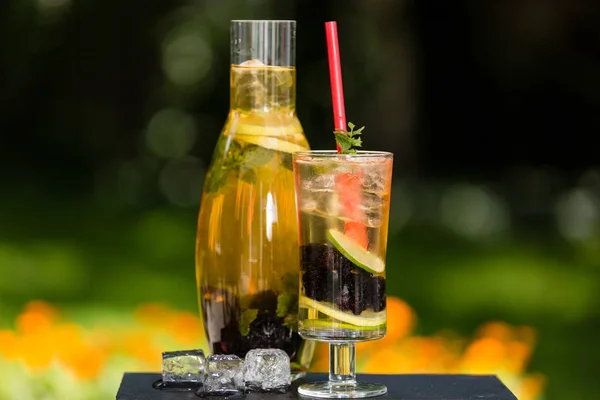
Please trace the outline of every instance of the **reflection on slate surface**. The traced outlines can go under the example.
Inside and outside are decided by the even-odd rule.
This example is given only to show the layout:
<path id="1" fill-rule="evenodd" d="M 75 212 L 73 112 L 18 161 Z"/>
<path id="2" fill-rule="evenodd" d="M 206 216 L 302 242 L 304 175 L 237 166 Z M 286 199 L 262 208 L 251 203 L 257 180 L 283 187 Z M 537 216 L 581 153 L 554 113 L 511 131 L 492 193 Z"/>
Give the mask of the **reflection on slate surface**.
<path id="1" fill-rule="evenodd" d="M 416 400 L 518 400 L 496 376 L 446 375 L 359 375 L 358 379 L 362 381 L 384 383 L 388 388 L 388 394 L 376 399 Z M 193 392 L 171 392 L 154 389 L 152 384 L 161 378 L 160 374 L 146 373 L 126 373 L 116 397 L 117 400 L 200 400 Z M 299 384 L 305 381 L 327 380 L 327 374 L 309 374 L 305 379 L 294 383 L 289 391 L 285 394 L 248 393 L 244 398 L 250 400 L 269 399 L 274 400 L 299 399 L 296 389 Z"/>

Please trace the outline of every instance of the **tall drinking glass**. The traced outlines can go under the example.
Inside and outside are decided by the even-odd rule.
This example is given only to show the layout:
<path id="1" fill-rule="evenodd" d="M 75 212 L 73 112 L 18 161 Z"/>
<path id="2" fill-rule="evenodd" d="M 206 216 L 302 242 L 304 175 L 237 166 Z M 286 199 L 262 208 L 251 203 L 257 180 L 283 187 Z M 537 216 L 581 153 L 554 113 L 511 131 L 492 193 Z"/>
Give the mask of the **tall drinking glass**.
<path id="1" fill-rule="evenodd" d="M 385 262 L 388 228 L 393 155 L 386 152 L 360 151 L 355 154 L 344 155 L 331 151 L 307 151 L 294 153 L 293 160 L 299 230 L 300 264 L 301 271 L 298 322 L 300 335 L 306 339 L 328 342 L 330 346 L 330 364 L 329 381 L 303 384 L 298 389 L 300 395 L 327 398 L 354 398 L 375 396 L 384 394 L 388 391 L 384 384 L 357 382 L 355 372 L 355 342 L 382 339 L 386 332 Z"/>

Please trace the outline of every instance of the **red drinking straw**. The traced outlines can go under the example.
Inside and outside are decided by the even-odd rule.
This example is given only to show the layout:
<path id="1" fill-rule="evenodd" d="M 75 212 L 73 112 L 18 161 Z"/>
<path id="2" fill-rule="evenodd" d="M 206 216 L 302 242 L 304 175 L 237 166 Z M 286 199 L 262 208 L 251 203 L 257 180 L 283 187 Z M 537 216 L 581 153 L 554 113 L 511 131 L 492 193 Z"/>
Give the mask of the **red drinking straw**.
<path id="1" fill-rule="evenodd" d="M 353 221 L 349 221 L 344 224 L 345 234 L 352 238 L 366 249 L 368 244 L 365 225 L 359 221 L 364 221 L 364 216 L 359 207 L 361 203 L 361 184 L 357 177 L 350 174 L 344 174 L 336 176 L 336 181 L 339 190 L 342 195 L 340 200 L 345 213 Z M 337 25 L 335 21 L 330 21 L 325 24 L 326 32 L 332 99 L 334 118 L 334 127 L 336 131 L 346 129 L 346 118 L 345 111 L 338 37 L 337 29 Z M 337 152 L 341 153 L 341 149 L 336 141 Z"/>
<path id="2" fill-rule="evenodd" d="M 339 48 L 337 28 L 337 24 L 335 21 L 325 22 L 327 44 L 332 98 L 334 118 L 334 126 L 335 130 L 346 130 L 346 120 L 343 89 Z M 341 152 L 340 146 L 336 144 L 338 154 Z"/>

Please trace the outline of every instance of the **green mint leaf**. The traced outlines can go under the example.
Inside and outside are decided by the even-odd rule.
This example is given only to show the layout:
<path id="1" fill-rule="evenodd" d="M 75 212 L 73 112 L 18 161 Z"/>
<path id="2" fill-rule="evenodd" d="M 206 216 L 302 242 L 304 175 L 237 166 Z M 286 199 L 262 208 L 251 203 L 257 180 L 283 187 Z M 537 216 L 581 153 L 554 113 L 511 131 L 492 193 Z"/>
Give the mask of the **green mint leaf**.
<path id="1" fill-rule="evenodd" d="M 289 314 L 285 316 L 284 321 L 282 325 L 285 326 L 291 330 L 291 331 L 296 332 L 298 331 L 298 323 L 297 314 L 295 313 L 293 314 Z"/>
<path id="2" fill-rule="evenodd" d="M 349 135 L 346 135 L 342 133 L 336 133 L 336 138 L 338 143 L 342 149 L 343 150 L 349 150 L 353 148 L 351 147 L 360 147 L 362 143 L 362 141 L 360 138 L 356 138 Z"/>
<path id="3" fill-rule="evenodd" d="M 335 132 L 335 136 L 337 143 L 341 149 L 343 154 L 344 153 L 351 149 L 352 145 L 352 143 L 351 138 L 347 135 L 343 133 L 337 132 Z"/>
<path id="4" fill-rule="evenodd" d="M 338 130 L 334 131 L 335 138 L 337 143 L 341 150 L 341 154 L 355 154 L 356 152 L 355 147 L 362 147 L 362 139 L 357 137 L 363 133 L 364 126 L 354 131 L 355 125 L 349 121 L 348 126 L 351 131 L 342 130 Z"/>
<path id="5" fill-rule="evenodd" d="M 254 145 L 250 145 L 245 148 L 241 157 L 241 163 L 244 168 L 251 169 L 259 167 L 269 162 L 273 157 L 275 152 L 266 148 Z"/>
<path id="6" fill-rule="evenodd" d="M 241 146 L 238 142 L 234 141 L 230 136 L 222 136 L 217 143 L 213 156 L 213 160 L 208 172 L 205 187 L 207 193 L 214 193 L 221 189 L 226 182 L 230 172 L 234 172 L 239 166 L 242 159 Z"/>
<path id="7" fill-rule="evenodd" d="M 242 146 L 238 142 L 234 140 L 229 136 L 223 138 L 223 142 L 225 147 L 226 157 L 226 159 L 229 158 L 233 160 L 238 161 L 238 159 L 241 154 L 242 150 Z"/>
<path id="8" fill-rule="evenodd" d="M 294 303 L 298 301 L 297 296 L 291 295 L 293 294 L 283 293 L 278 296 L 276 314 L 280 317 L 284 317 L 291 312 L 294 306 Z"/>
<path id="9" fill-rule="evenodd" d="M 250 170 L 245 170 L 240 173 L 239 178 L 247 183 L 252 184 L 256 184 L 257 182 L 257 176 L 255 172 L 253 170 L 249 169 Z"/>
<path id="10" fill-rule="evenodd" d="M 247 309 L 242 313 L 240 322 L 239 326 L 239 330 L 242 335 L 243 336 L 247 336 L 249 333 L 250 329 L 250 325 L 256 318 L 258 314 L 258 309 Z"/>
<path id="11" fill-rule="evenodd" d="M 360 128 L 354 131 L 353 130 L 353 135 L 358 135 L 362 134 L 362 130 L 363 131 L 365 127 L 364 126 Z"/>
<path id="12" fill-rule="evenodd" d="M 293 370 L 302 370 L 303 368 L 299 363 L 295 362 L 290 362 L 290 368 Z"/>
<path id="13" fill-rule="evenodd" d="M 215 193 L 225 184 L 229 170 L 229 168 L 224 165 L 217 165 L 212 167 L 212 168 L 207 176 L 207 180 L 206 189 L 207 193 Z"/>

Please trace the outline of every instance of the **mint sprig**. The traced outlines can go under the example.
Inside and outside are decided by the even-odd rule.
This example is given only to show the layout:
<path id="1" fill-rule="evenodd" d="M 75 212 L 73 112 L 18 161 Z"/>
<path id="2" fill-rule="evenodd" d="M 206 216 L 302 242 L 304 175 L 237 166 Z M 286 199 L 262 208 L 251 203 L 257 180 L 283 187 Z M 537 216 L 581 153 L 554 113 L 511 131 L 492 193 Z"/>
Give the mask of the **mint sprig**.
<path id="1" fill-rule="evenodd" d="M 243 336 L 247 336 L 249 333 L 250 329 L 250 325 L 256 318 L 258 314 L 259 309 L 247 309 L 242 313 L 239 326 L 239 330 L 242 335 Z"/>
<path id="2" fill-rule="evenodd" d="M 255 145 L 247 145 L 243 147 L 236 141 L 226 136 L 222 136 L 217 144 L 213 158 L 214 161 L 209 170 L 206 188 L 207 193 L 215 193 L 223 187 L 229 177 L 234 176 L 250 183 L 256 182 L 256 176 L 253 170 L 269 162 L 274 157 L 275 151 Z"/>
<path id="3" fill-rule="evenodd" d="M 355 130 L 355 126 L 352 122 L 348 122 L 349 131 L 341 129 L 342 130 L 335 130 L 334 133 L 336 141 L 341 150 L 341 154 L 356 154 L 356 150 L 355 147 L 362 147 L 362 140 L 359 136 L 365 128 L 364 126 L 360 128 Z"/>
<path id="4" fill-rule="evenodd" d="M 283 293 L 278 296 L 278 299 L 276 313 L 278 317 L 284 317 L 290 313 L 294 313 L 297 311 L 298 297 L 294 295 L 287 293 Z"/>

